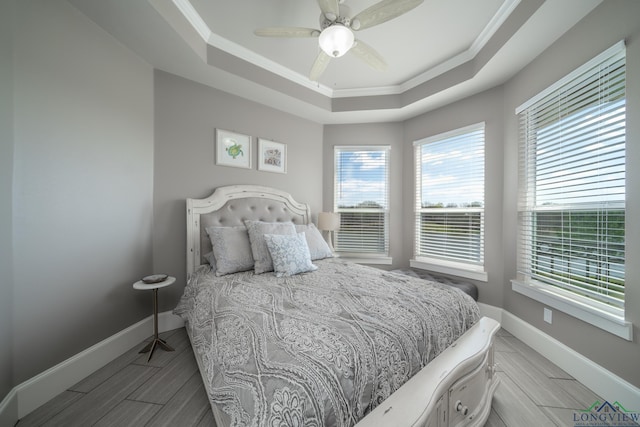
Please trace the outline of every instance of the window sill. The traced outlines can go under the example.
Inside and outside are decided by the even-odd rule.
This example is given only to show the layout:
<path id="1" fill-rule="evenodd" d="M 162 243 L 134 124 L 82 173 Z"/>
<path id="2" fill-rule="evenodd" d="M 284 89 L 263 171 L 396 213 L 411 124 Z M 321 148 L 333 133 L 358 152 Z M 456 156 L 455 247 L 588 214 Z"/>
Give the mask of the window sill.
<path id="1" fill-rule="evenodd" d="M 565 313 L 622 338 L 629 341 L 633 341 L 633 327 L 632 323 L 625 320 L 623 316 L 616 315 L 615 313 L 599 309 L 563 294 L 561 290 L 549 289 L 550 287 L 533 283 L 528 285 L 522 281 L 512 280 L 512 290 Z"/>
<path id="2" fill-rule="evenodd" d="M 383 265 L 392 265 L 392 257 L 382 256 L 377 257 L 375 256 L 364 256 L 344 254 L 336 253 L 335 256 L 342 258 L 358 264 Z"/>
<path id="3" fill-rule="evenodd" d="M 481 266 L 472 266 L 460 263 L 441 261 L 424 258 L 410 260 L 410 267 L 428 270 L 433 272 L 440 273 L 486 282 L 488 281 L 488 276 L 483 267 Z"/>

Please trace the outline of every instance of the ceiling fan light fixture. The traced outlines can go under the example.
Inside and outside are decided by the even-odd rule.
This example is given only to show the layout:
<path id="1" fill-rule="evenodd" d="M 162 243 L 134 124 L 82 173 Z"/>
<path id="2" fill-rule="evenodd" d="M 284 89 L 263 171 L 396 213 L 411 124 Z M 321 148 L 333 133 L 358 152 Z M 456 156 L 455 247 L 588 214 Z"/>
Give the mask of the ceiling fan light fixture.
<path id="1" fill-rule="evenodd" d="M 344 55 L 354 45 L 355 37 L 351 29 L 341 24 L 334 24 L 324 29 L 319 36 L 319 44 L 322 50 L 328 55 L 335 58 Z"/>

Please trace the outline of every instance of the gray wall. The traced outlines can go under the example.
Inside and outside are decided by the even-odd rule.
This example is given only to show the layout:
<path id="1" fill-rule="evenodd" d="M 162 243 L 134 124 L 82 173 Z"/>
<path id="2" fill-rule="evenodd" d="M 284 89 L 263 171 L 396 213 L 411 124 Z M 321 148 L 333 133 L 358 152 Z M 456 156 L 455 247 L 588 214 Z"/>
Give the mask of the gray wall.
<path id="1" fill-rule="evenodd" d="M 332 208 L 333 144 L 392 144 L 391 186 L 392 192 L 391 248 L 395 266 L 406 267 L 413 251 L 413 140 L 481 121 L 487 122 L 487 171 L 486 178 L 488 283 L 479 283 L 481 302 L 502 307 L 636 385 L 640 386 L 638 327 L 631 344 L 556 311 L 551 326 L 542 321 L 542 305 L 511 291 L 510 281 L 515 275 L 517 124 L 513 108 L 623 37 L 628 41 L 628 218 L 640 217 L 640 120 L 640 1 L 608 0 L 503 87 L 490 90 L 402 123 L 324 126 L 303 120 L 163 72 L 155 71 L 62 0 L 0 1 L 0 145 L 0 340 L 10 345 L 0 346 L 0 397 L 15 385 L 149 315 L 149 295 L 131 290 L 131 283 L 146 273 L 165 271 L 181 280 L 161 295 L 161 310 L 172 309 L 181 293 L 185 275 L 185 197 L 206 197 L 216 186 L 242 183 L 278 186 L 311 205 L 313 212 Z M 218 127 L 288 143 L 288 174 L 284 175 L 214 165 L 214 131 Z M 640 325 L 640 262 L 640 231 L 635 221 L 628 222 L 627 305 L 628 320 Z"/>
<path id="2" fill-rule="evenodd" d="M 407 265 L 407 257 L 403 243 L 401 229 L 405 200 L 402 189 L 403 146 L 402 142 L 403 134 L 403 123 L 392 123 L 329 125 L 325 126 L 324 143 L 324 149 L 323 209 L 327 211 L 333 211 L 334 181 L 334 145 L 391 145 L 390 160 L 390 184 L 389 244 L 390 254 L 393 259 L 393 266 L 377 266 L 383 268 L 397 268 Z"/>
<path id="3" fill-rule="evenodd" d="M 503 263 L 501 250 L 502 246 L 502 185 L 503 111 L 503 93 L 501 88 L 496 88 L 406 121 L 404 134 L 405 152 L 403 174 L 405 204 L 404 225 L 402 231 L 408 257 L 413 257 L 414 228 L 415 223 L 413 205 L 415 191 L 413 141 L 481 122 L 485 122 L 485 269 L 488 275 L 487 283 L 465 279 L 478 285 L 480 302 L 500 307 L 502 303 L 502 279 Z"/>
<path id="4" fill-rule="evenodd" d="M 322 145 L 323 133 L 322 126 L 270 108 L 161 71 L 155 71 L 155 142 L 153 264 L 157 272 L 163 271 L 178 278 L 178 283 L 164 291 L 160 303 L 162 310 L 173 309 L 182 293 L 186 275 L 186 226 L 185 197 L 202 198 L 210 195 L 216 187 L 235 184 L 256 184 L 275 187 L 289 192 L 296 200 L 310 204 L 313 220 L 322 206 Z M 253 166 L 251 170 L 214 165 L 214 144 L 216 127 L 253 136 Z M 257 171 L 257 136 L 287 144 L 287 174 Z"/>
<path id="5" fill-rule="evenodd" d="M 603 3 L 505 85 L 504 204 L 504 245 L 503 250 L 505 267 L 503 280 L 505 309 L 635 385 L 640 387 L 640 370 L 637 365 L 640 360 L 640 336 L 638 330 L 640 323 L 640 236 L 637 220 L 640 216 L 640 146 L 640 18 L 640 2 L 629 0 L 608 0 Z M 517 223 L 516 198 L 517 194 L 517 118 L 514 112 L 516 107 L 621 39 L 627 40 L 627 157 L 627 231 L 626 248 L 627 252 L 625 297 L 627 320 L 634 323 L 634 343 L 624 340 L 555 310 L 553 314 L 553 324 L 549 325 L 543 321 L 543 308 L 541 304 L 512 291 L 510 281 L 516 274 L 516 243 L 515 239 Z"/>
<path id="6" fill-rule="evenodd" d="M 485 228 L 486 239 L 485 262 L 489 281 L 483 282 L 464 279 L 478 284 L 480 301 L 498 307 L 502 305 L 502 285 L 503 271 L 502 248 L 502 177 L 503 121 L 503 88 L 497 88 L 431 112 L 400 123 L 385 123 L 330 125 L 325 126 L 324 149 L 324 209 L 331 210 L 333 205 L 333 146 L 338 145 L 391 145 L 390 187 L 391 191 L 390 238 L 390 248 L 393 259 L 393 268 L 408 267 L 409 261 L 413 256 L 414 222 L 413 204 L 415 191 L 413 141 L 484 121 L 486 136 L 485 151 L 486 165 L 485 188 L 486 220 Z"/>
<path id="7" fill-rule="evenodd" d="M 607 0 L 505 85 L 473 96 L 398 124 L 394 123 L 325 126 L 324 208 L 328 210 L 332 206 L 333 176 L 332 145 L 339 144 L 393 143 L 392 157 L 402 152 L 403 162 L 391 170 L 392 191 L 396 191 L 401 180 L 402 201 L 400 206 L 393 205 L 394 213 L 402 212 L 402 223 L 393 222 L 391 226 L 394 265 L 405 267 L 413 254 L 413 215 L 414 173 L 412 141 L 482 121 L 486 122 L 486 147 L 485 202 L 486 206 L 485 261 L 488 277 L 487 283 L 477 282 L 481 302 L 505 309 L 635 385 L 640 387 L 640 371 L 636 368 L 640 355 L 639 329 L 640 319 L 640 263 L 634 261 L 640 259 L 640 225 L 632 220 L 627 222 L 626 310 L 627 320 L 634 323 L 634 341 L 629 342 L 555 310 L 552 325 L 543 322 L 543 305 L 512 291 L 510 282 L 516 275 L 517 195 L 517 156 L 518 130 L 514 108 L 621 39 L 627 41 L 627 195 L 628 219 L 640 218 L 640 159 L 640 20 L 640 2 L 628 0 Z M 399 148 L 394 140 L 400 136 L 404 143 Z M 393 242 L 403 241 L 401 250 Z"/>
<path id="8" fill-rule="evenodd" d="M 0 2 L 0 344 L 0 400 L 13 388 L 12 377 L 12 370 L 13 312 L 12 221 L 13 144 L 13 62 L 12 58 L 13 28 L 14 22 L 13 17 L 14 5 L 13 1 Z"/>
<path id="9" fill-rule="evenodd" d="M 15 1 L 14 79 L 13 272 L 13 385 L 17 384 L 35 375 L 146 317 L 150 311 L 149 296 L 133 290 L 131 284 L 152 270 L 151 245 L 153 150 L 153 69 L 63 0 Z"/>

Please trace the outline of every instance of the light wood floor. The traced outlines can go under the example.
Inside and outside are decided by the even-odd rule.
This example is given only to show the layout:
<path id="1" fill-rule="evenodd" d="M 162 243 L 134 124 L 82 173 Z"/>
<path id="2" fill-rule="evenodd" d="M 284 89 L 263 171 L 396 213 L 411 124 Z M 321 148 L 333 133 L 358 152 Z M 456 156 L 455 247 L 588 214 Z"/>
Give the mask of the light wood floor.
<path id="1" fill-rule="evenodd" d="M 212 414 L 192 350 L 184 328 L 160 334 L 176 351 L 170 352 L 156 350 L 150 362 L 146 361 L 147 356 L 138 354 L 144 343 L 137 346 L 42 406 L 18 422 L 17 427 L 40 426 L 180 426 L 215 426 Z M 496 356 L 501 383 L 498 387 L 493 401 L 491 414 L 485 426 L 531 427 L 550 426 L 574 426 L 574 412 L 588 408 L 599 398 L 587 388 L 507 332 L 500 330 L 496 342 Z"/>

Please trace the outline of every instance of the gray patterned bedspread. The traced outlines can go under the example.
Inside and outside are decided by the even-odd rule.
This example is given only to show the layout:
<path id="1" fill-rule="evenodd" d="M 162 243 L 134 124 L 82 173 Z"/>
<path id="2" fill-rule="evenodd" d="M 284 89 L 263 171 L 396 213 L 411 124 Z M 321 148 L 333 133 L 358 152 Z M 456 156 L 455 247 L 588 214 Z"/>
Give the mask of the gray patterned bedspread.
<path id="1" fill-rule="evenodd" d="M 216 277 L 206 265 L 193 274 L 175 311 L 187 322 L 187 329 L 200 364 L 212 404 L 229 426 L 351 426 L 355 424 L 473 325 L 479 318 L 478 307 L 472 298 L 457 289 L 419 279 L 334 259 L 315 261 L 318 271 L 279 279 L 272 272 L 258 275 L 248 272 Z"/>

